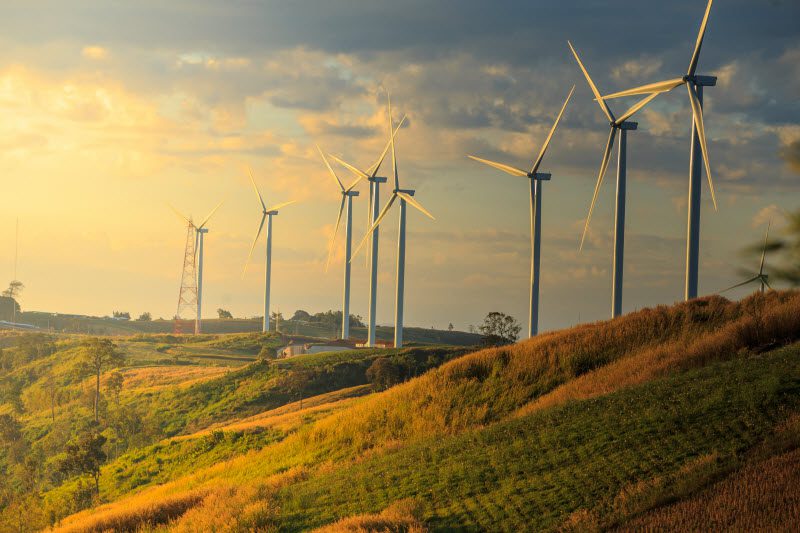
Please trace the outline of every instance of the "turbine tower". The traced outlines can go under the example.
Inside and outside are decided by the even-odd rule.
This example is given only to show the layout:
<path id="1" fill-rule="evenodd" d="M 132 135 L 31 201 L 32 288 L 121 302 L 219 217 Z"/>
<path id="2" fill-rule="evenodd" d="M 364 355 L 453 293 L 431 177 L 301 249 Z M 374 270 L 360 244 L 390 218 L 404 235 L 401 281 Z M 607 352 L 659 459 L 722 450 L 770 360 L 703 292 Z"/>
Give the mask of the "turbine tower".
<path id="1" fill-rule="evenodd" d="M 404 115 L 398 126 L 392 133 L 377 161 L 365 171 L 357 168 L 334 155 L 329 156 L 347 168 L 357 176 L 370 181 L 370 191 L 368 217 L 368 222 L 371 227 L 378 216 L 380 183 L 387 183 L 387 178 L 376 176 L 395 136 L 405 121 L 406 117 Z M 376 340 L 377 281 L 379 230 L 376 226 L 371 232 L 370 248 L 371 252 L 368 257 L 370 270 L 368 319 L 368 332 L 366 345 L 374 348 Z"/>
<path id="2" fill-rule="evenodd" d="M 657 92 L 667 92 L 681 85 L 686 85 L 692 110 L 692 121 L 690 155 L 689 190 L 687 232 L 685 300 L 697 298 L 698 288 L 700 221 L 701 180 L 702 174 L 701 162 L 698 152 L 702 153 L 702 161 L 704 165 L 714 208 L 717 211 L 717 205 L 708 155 L 703 113 L 703 88 L 716 85 L 717 77 L 697 75 L 696 71 L 713 0 L 709 0 L 706 9 L 686 74 L 681 77 L 654 83 L 604 96 L 606 99 Z"/>
<path id="3" fill-rule="evenodd" d="M 768 281 L 768 275 L 764 273 L 765 259 L 768 243 L 768 237 L 771 225 L 771 221 L 766 231 L 762 252 L 758 274 L 755 276 L 745 281 L 730 287 L 720 292 L 726 292 L 733 289 L 756 282 L 760 283 L 760 292 L 763 294 L 766 288 L 773 290 Z"/>
<path id="4" fill-rule="evenodd" d="M 223 202 L 221 201 L 202 222 L 199 226 L 194 224 L 191 216 L 187 217 L 172 207 L 173 211 L 188 224 L 187 231 L 187 240 L 185 249 L 184 262 L 176 319 L 180 319 L 181 311 L 186 309 L 194 303 L 196 312 L 195 325 L 195 334 L 201 333 L 202 327 L 202 296 L 204 244 L 204 236 L 209 231 L 205 226 Z"/>
<path id="5" fill-rule="evenodd" d="M 572 44 L 568 41 L 569 46 L 594 95 L 597 102 L 610 124 L 610 130 L 588 215 L 585 224 L 579 247 L 582 250 L 592 214 L 598 197 L 599 191 L 609 164 L 615 136 L 619 130 L 618 160 L 616 192 L 612 287 L 612 319 L 622 314 L 623 265 L 624 261 L 624 243 L 626 196 L 627 132 L 636 130 L 639 124 L 627 120 L 658 96 L 659 92 L 654 92 L 638 102 L 619 117 L 615 117 L 593 81 Z"/>
<path id="6" fill-rule="evenodd" d="M 410 189 L 400 189 L 394 138 L 393 120 L 390 100 L 387 95 L 388 103 L 389 127 L 394 183 L 392 194 L 381 212 L 375 220 L 356 249 L 354 255 L 360 250 L 370 236 L 377 228 L 396 200 L 400 199 L 397 264 L 394 345 L 395 349 L 403 346 L 404 291 L 406 232 L 406 204 L 408 203 L 430 218 L 436 220 L 418 201 L 413 198 L 415 191 Z"/>
<path id="7" fill-rule="evenodd" d="M 317 146 L 321 157 L 339 189 L 342 196 L 336 222 L 329 249 L 325 270 L 327 273 L 334 250 L 336 238 L 343 214 L 346 208 L 345 223 L 345 249 L 342 315 L 341 338 L 345 340 L 349 338 L 349 332 L 350 284 L 351 266 L 350 262 L 352 241 L 352 202 L 354 197 L 359 196 L 359 191 L 353 190 L 363 177 L 359 175 L 348 187 L 344 186 L 338 176 L 329 163 L 321 149 Z"/>
<path id="8" fill-rule="evenodd" d="M 503 171 L 513 176 L 529 178 L 530 192 L 531 255 L 531 267 L 528 336 L 532 337 L 538 334 L 540 259 L 541 225 L 542 182 L 551 179 L 551 174 L 537 172 L 540 166 L 550 142 L 575 88 L 574 85 L 569 93 L 548 134 L 537 158 L 530 172 L 526 172 L 520 169 L 507 165 L 469 155 L 468 157 L 472 159 Z"/>
<path id="9" fill-rule="evenodd" d="M 258 228 L 243 269 L 242 278 L 246 272 L 247 267 L 252 257 L 254 250 L 266 220 L 267 223 L 266 250 L 265 275 L 264 314 L 262 325 L 262 332 L 269 332 L 269 317 L 270 301 L 271 279 L 272 234 L 272 217 L 278 214 L 280 209 L 296 202 L 294 200 L 286 202 L 267 208 L 259 191 L 252 174 L 248 167 L 248 173 L 260 206 L 262 210 L 262 216 Z"/>

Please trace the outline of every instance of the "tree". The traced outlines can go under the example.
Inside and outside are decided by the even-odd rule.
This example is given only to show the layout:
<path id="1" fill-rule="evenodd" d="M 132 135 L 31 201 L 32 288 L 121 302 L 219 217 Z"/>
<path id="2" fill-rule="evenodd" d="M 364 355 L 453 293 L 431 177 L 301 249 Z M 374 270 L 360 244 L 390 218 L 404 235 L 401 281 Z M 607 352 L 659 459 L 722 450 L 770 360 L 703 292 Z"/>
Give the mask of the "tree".
<path id="1" fill-rule="evenodd" d="M 123 387 L 124 381 L 124 376 L 121 372 L 117 371 L 111 372 L 106 381 L 106 388 L 108 392 L 114 399 L 118 407 L 119 405 L 119 400 L 121 391 Z"/>
<path id="2" fill-rule="evenodd" d="M 452 332 L 454 329 L 454 327 L 452 323 L 449 323 L 448 327 L 448 331 Z"/>
<path id="3" fill-rule="evenodd" d="M 304 310 L 300 309 L 298 309 L 294 314 L 291 319 L 293 321 L 308 321 L 312 318 L 310 314 Z"/>
<path id="4" fill-rule="evenodd" d="M 783 231 L 780 237 L 771 239 L 767 244 L 766 249 L 767 254 L 776 254 L 780 261 L 776 264 L 768 264 L 765 270 L 769 273 L 770 280 L 781 280 L 795 286 L 800 285 L 800 209 L 792 213 L 786 214 L 787 227 Z M 765 243 L 761 241 L 748 247 L 747 251 L 760 257 Z"/>
<path id="5" fill-rule="evenodd" d="M 16 299 L 17 296 L 21 293 L 24 288 L 24 284 L 18 280 L 14 280 L 9 283 L 8 288 L 4 291 L 3 291 L 2 295 L 7 297 Z"/>
<path id="6" fill-rule="evenodd" d="M 390 358 L 382 357 L 375 360 L 367 370 L 366 375 L 374 390 L 379 391 L 385 390 L 402 381 L 401 376 L 401 370 Z"/>
<path id="7" fill-rule="evenodd" d="M 311 382 L 315 374 L 311 370 L 305 369 L 298 369 L 290 372 L 285 379 L 284 385 L 291 396 L 295 397 L 299 397 L 299 409 L 302 410 L 302 404 L 306 389 Z"/>
<path id="8" fill-rule="evenodd" d="M 483 324 L 478 328 L 483 336 L 482 340 L 483 344 L 492 346 L 515 343 L 522 328 L 513 317 L 500 312 L 490 312 L 486 317 Z"/>
<path id="9" fill-rule="evenodd" d="M 96 379 L 95 384 L 94 407 L 94 421 L 99 422 L 98 412 L 100 396 L 100 378 L 101 374 L 104 370 L 121 366 L 126 362 L 123 354 L 117 350 L 117 346 L 110 339 L 91 338 L 84 342 L 81 352 L 81 358 L 77 368 L 79 376 L 84 377 L 94 375 Z"/>
<path id="10" fill-rule="evenodd" d="M 129 312 L 125 311 L 113 311 L 112 314 L 113 318 L 124 320 L 130 320 L 131 316 Z"/>
<path id="11" fill-rule="evenodd" d="M 275 330 L 276 332 L 280 332 L 280 324 L 284 319 L 282 313 L 278 311 L 279 312 L 272 312 L 270 316 L 271 321 L 274 322 L 275 326 Z"/>
<path id="12" fill-rule="evenodd" d="M 233 317 L 232 315 L 229 311 L 222 308 L 218 308 L 217 311 L 219 319 L 232 319 Z"/>
<path id="13" fill-rule="evenodd" d="M 152 316 L 150 312 L 144 312 L 136 319 L 139 321 L 148 321 L 148 322 L 152 320 Z"/>
<path id="14" fill-rule="evenodd" d="M 106 442 L 106 437 L 94 430 L 90 430 L 83 434 L 76 442 L 67 444 L 65 450 L 66 456 L 59 466 L 59 470 L 63 473 L 68 474 L 78 474 L 78 475 L 89 474 L 94 478 L 95 494 L 99 496 L 99 485 L 100 469 L 107 457 L 106 453 L 103 450 L 103 446 Z"/>

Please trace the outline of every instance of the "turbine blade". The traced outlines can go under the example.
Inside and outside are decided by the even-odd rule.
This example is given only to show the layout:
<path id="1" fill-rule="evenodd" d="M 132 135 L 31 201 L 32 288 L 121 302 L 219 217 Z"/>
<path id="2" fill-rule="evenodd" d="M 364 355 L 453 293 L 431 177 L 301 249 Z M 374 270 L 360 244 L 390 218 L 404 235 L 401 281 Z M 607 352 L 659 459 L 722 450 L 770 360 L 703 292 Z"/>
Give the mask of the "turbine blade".
<path id="1" fill-rule="evenodd" d="M 739 287 L 752 283 L 752 282 L 760 280 L 760 276 L 756 276 L 754 277 L 749 279 L 745 281 L 732 286 L 727 288 L 722 291 L 719 292 L 721 293 L 726 292 Z"/>
<path id="2" fill-rule="evenodd" d="M 263 213 L 258 229 L 250 249 L 247 259 L 243 268 L 242 277 L 243 278 L 245 274 L 250 261 L 252 257 L 253 252 L 264 225 L 267 215 L 266 213 Z"/>
<path id="3" fill-rule="evenodd" d="M 687 73 L 689 76 L 693 76 L 696 70 L 702 45 L 713 1 L 714 0 L 709 0 L 707 6 L 700 28 Z"/>
<path id="4" fill-rule="evenodd" d="M 209 214 L 198 227 L 198 229 L 203 228 L 208 222 L 214 214 L 224 202 L 224 199 L 217 204 L 217 205 Z"/>
<path id="5" fill-rule="evenodd" d="M 688 80 L 686 84 L 688 90 L 693 113 L 694 121 L 700 142 L 710 191 L 715 210 L 717 210 L 717 205 L 709 161 L 703 117 L 703 111 L 693 83 Z"/>
<path id="6" fill-rule="evenodd" d="M 570 42 L 568 40 L 568 44 L 575 58 L 587 81 L 596 98 L 596 99 L 602 110 L 610 122 L 614 122 L 614 116 L 606 103 L 600 93 L 583 64 L 578 54 Z"/>
<path id="7" fill-rule="evenodd" d="M 365 234 L 357 247 L 356 247 L 351 256 L 351 261 L 357 254 L 370 237 L 372 233 L 379 225 L 382 220 L 388 212 L 397 197 L 396 193 L 392 195 L 386 205 L 381 212 L 378 217 Z"/>
<path id="8" fill-rule="evenodd" d="M 624 113 L 624 114 L 615 121 L 616 125 L 620 125 L 644 107 L 661 93 L 653 93 L 638 102 Z"/>
<path id="9" fill-rule="evenodd" d="M 761 277 L 762 281 L 771 291 L 774 290 L 769 283 L 766 276 Z"/>
<path id="10" fill-rule="evenodd" d="M 589 211 L 586 221 L 579 248 L 581 251 L 585 240 L 589 225 L 598 196 L 603 179 L 608 166 L 613 146 L 613 142 L 616 134 L 616 128 L 612 127 L 609 136 L 602 160 L 600 169 Z"/>
<path id="11" fill-rule="evenodd" d="M 325 272 L 327 273 L 332 256 L 338 231 L 342 216 L 345 205 L 346 195 L 343 194 L 334 230 L 329 248 L 329 252 L 328 257 L 325 268 Z"/>
<path id="12" fill-rule="evenodd" d="M 685 83 L 682 77 L 649 84 L 638 87 L 625 90 L 603 96 L 602 98 L 606 100 L 629 96 L 640 95 L 645 94 L 667 92 Z"/>
<path id="13" fill-rule="evenodd" d="M 536 173 L 542 161 L 550 142 L 562 116 L 575 90 L 575 86 L 573 85 L 551 129 L 543 145 L 530 173 L 532 175 Z"/>
<path id="14" fill-rule="evenodd" d="M 370 167 L 371 171 L 369 177 L 376 177 L 381 165 L 385 158 L 394 140 L 394 138 L 402 126 L 408 116 L 404 115 L 401 120 L 397 127 L 391 135 L 383 151 L 376 162 Z"/>
<path id="15" fill-rule="evenodd" d="M 345 167 L 358 176 L 363 178 L 368 179 L 372 176 L 357 168 L 338 157 L 332 154 L 329 154 L 330 157 Z"/>
<path id="16" fill-rule="evenodd" d="M 399 190 L 399 179 L 398 175 L 397 164 L 394 135 L 393 130 L 393 124 L 391 104 L 390 96 L 387 90 L 388 113 L 389 123 L 389 132 L 390 136 L 391 148 L 392 165 L 394 177 L 394 190 Z"/>
<path id="17" fill-rule="evenodd" d="M 765 257 L 769 233 L 771 225 L 771 219 L 768 224 L 768 227 L 766 231 L 762 253 L 759 270 L 759 275 L 763 275 L 763 270 L 765 262 Z"/>
<path id="18" fill-rule="evenodd" d="M 265 205 L 262 197 L 258 189 L 256 184 L 251 170 L 249 166 L 248 167 L 248 173 L 255 192 L 261 205 L 263 210 L 267 210 Z"/>
<path id="19" fill-rule="evenodd" d="M 435 221 L 435 217 L 429 212 L 412 196 L 406 193 L 402 192 L 398 192 L 397 195 L 404 200 L 431 219 Z"/>
<path id="20" fill-rule="evenodd" d="M 292 204 L 297 203 L 296 199 L 289 201 L 285 202 L 278 204 L 277 204 L 266 209 L 267 212 L 277 211 L 282 208 Z"/>
<path id="21" fill-rule="evenodd" d="M 180 212 L 173 206 L 171 204 L 167 204 L 170 208 L 177 216 L 191 225 L 194 226 L 193 222 L 192 221 L 189 217 L 187 217 Z"/>
<path id="22" fill-rule="evenodd" d="M 515 176 L 524 177 L 528 177 L 528 174 L 524 171 L 520 169 L 507 165 L 489 160 L 480 158 L 470 155 L 466 156 L 476 161 L 493 167 L 503 171 L 511 175 Z"/>
<path id="23" fill-rule="evenodd" d="M 322 151 L 318 145 L 315 145 L 318 151 L 330 173 L 341 190 L 344 190 L 344 187 L 341 181 L 329 163 L 327 159 Z"/>

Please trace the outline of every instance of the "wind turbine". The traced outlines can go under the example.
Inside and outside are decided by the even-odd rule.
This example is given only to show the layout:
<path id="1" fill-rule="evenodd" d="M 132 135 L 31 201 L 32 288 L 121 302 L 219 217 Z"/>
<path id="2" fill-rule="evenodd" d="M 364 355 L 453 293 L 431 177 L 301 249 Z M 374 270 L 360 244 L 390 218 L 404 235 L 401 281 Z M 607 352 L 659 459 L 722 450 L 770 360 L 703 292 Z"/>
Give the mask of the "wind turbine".
<path id="1" fill-rule="evenodd" d="M 400 199 L 397 264 L 394 346 L 396 348 L 402 347 L 403 342 L 404 285 L 406 237 L 406 204 L 409 204 L 430 218 L 436 220 L 418 201 L 414 199 L 415 190 L 400 188 L 395 147 L 393 122 L 391 106 L 391 102 L 387 95 L 388 105 L 389 126 L 394 182 L 394 188 L 390 197 L 385 206 L 366 233 L 355 251 L 354 256 L 361 249 L 367 240 L 376 230 L 396 200 Z"/>
<path id="2" fill-rule="evenodd" d="M 377 174 L 393 141 L 394 137 L 405 122 L 406 116 L 404 116 L 395 130 L 390 133 L 390 138 L 376 162 L 364 171 L 346 162 L 334 155 L 329 156 L 347 168 L 357 176 L 368 180 L 370 184 L 370 191 L 368 217 L 368 225 L 373 225 L 378 216 L 379 202 L 379 192 L 380 184 L 387 182 L 387 177 L 378 177 Z M 371 232 L 371 253 L 369 257 L 370 273 L 367 346 L 374 347 L 376 339 L 376 313 L 378 252 L 379 234 L 378 228 L 376 226 Z"/>
<path id="3" fill-rule="evenodd" d="M 342 196 L 335 227 L 332 237 L 325 269 L 327 271 L 333 254 L 336 238 L 343 213 L 346 208 L 345 235 L 344 281 L 343 294 L 343 303 L 341 333 L 341 339 L 349 339 L 349 326 L 350 282 L 351 266 L 350 262 L 352 241 L 352 201 L 354 197 L 359 196 L 359 191 L 353 190 L 363 177 L 359 175 L 348 187 L 345 187 L 331 166 L 321 149 L 317 146 L 320 155 L 330 173 L 340 190 Z"/>
<path id="4" fill-rule="evenodd" d="M 768 281 L 768 275 L 764 274 L 765 258 L 767 248 L 769 231 L 772 223 L 770 222 L 766 231 L 760 264 L 758 274 L 755 276 L 745 281 L 730 287 L 720 292 L 725 292 L 755 282 L 760 283 L 760 292 L 763 294 L 766 288 L 773 290 Z"/>
<path id="5" fill-rule="evenodd" d="M 717 211 L 717 205 L 708 155 L 703 113 L 703 88 L 716 85 L 717 77 L 697 75 L 696 71 L 713 0 L 709 0 L 686 74 L 681 77 L 654 83 L 604 96 L 606 99 L 657 92 L 667 92 L 681 85 L 686 85 L 693 116 L 691 135 L 687 237 L 685 300 L 696 298 L 698 291 L 698 275 L 700 220 L 701 178 L 702 172 L 700 159 L 697 154 L 701 151 L 714 208 Z"/>
<path id="6" fill-rule="evenodd" d="M 551 179 L 551 174 L 538 172 L 549 144 L 576 86 L 573 86 L 554 122 L 536 160 L 530 172 L 507 165 L 469 155 L 468 157 L 472 159 L 503 171 L 513 176 L 528 177 L 530 186 L 530 213 L 531 235 L 531 267 L 528 336 L 533 338 L 538 332 L 539 281 L 540 271 L 541 216 L 542 188 L 542 181 L 547 181 Z"/>
<path id="7" fill-rule="evenodd" d="M 652 93 L 638 102 L 619 117 L 615 117 L 607 104 L 604 100 L 570 41 L 567 42 L 593 93 L 602 111 L 609 121 L 610 130 L 588 215 L 585 224 L 579 248 L 582 249 L 588 229 L 591 217 L 598 197 L 599 191 L 609 164 L 614 140 L 619 130 L 619 137 L 615 215 L 615 231 L 613 261 L 612 290 L 612 319 L 622 314 L 622 302 L 624 247 L 626 188 L 627 132 L 636 130 L 639 124 L 627 120 L 658 96 L 658 92 Z"/>
<path id="8" fill-rule="evenodd" d="M 196 306 L 195 334 L 201 334 L 202 308 L 203 270 L 204 244 L 204 236 L 209 230 L 205 227 L 213 215 L 222 204 L 224 200 L 217 205 L 199 225 L 195 225 L 191 217 L 187 217 L 178 211 L 174 207 L 170 206 L 177 215 L 188 223 L 195 231 L 195 244 L 194 253 L 197 260 L 197 277 L 196 281 L 197 285 Z"/>
<path id="9" fill-rule="evenodd" d="M 267 222 L 265 281 L 264 310 L 262 329 L 265 333 L 269 331 L 269 319 L 271 279 L 272 234 L 272 217 L 278 214 L 280 209 L 296 202 L 294 200 L 282 203 L 268 208 L 265 204 L 256 184 L 251 171 L 248 167 L 248 173 L 256 195 L 262 210 L 262 216 L 246 262 L 243 271 L 242 276 L 244 276 L 248 265 L 251 259 L 253 252 L 265 223 L 266 220 Z"/>

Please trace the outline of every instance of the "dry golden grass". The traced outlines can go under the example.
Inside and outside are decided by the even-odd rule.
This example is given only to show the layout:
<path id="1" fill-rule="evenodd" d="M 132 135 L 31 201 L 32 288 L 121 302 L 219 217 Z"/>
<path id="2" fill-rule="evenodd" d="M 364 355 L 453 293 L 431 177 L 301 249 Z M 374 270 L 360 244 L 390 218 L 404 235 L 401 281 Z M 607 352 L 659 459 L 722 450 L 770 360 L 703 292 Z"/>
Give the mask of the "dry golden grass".
<path id="1" fill-rule="evenodd" d="M 185 387 L 220 376 L 230 371 L 230 368 L 206 366 L 172 366 L 157 366 L 127 369 L 122 371 L 125 378 L 124 387 L 125 391 L 171 387 Z"/>
<path id="2" fill-rule="evenodd" d="M 206 495 L 206 491 L 193 491 L 186 493 L 164 497 L 159 499 L 139 498 L 131 501 L 129 506 L 123 507 L 116 505 L 102 506 L 89 512 L 85 511 L 68 518 L 54 530 L 64 533 L 78 532 L 97 533 L 109 531 L 135 531 L 170 522 L 201 502 Z"/>
<path id="3" fill-rule="evenodd" d="M 332 524 L 316 529 L 313 533 L 426 533 L 428 529 L 422 521 L 420 505 L 412 499 L 398 500 L 379 514 L 358 515 L 342 519 Z"/>
<path id="4" fill-rule="evenodd" d="M 275 531 L 275 519 L 278 510 L 273 504 L 273 496 L 277 490 L 288 484 L 300 481 L 306 477 L 306 470 L 299 468 L 295 468 L 258 483 L 248 483 L 240 485 L 227 484 L 212 491 L 203 501 L 201 505 L 197 505 L 169 526 L 169 531 L 185 533 L 207 531 L 213 531 L 218 533 L 248 531 Z"/>
<path id="5" fill-rule="evenodd" d="M 800 294 L 790 293 L 793 297 L 786 299 L 754 297 L 742 302 L 742 306 L 763 305 L 763 310 L 748 312 L 717 330 L 696 335 L 689 335 L 665 344 L 634 350 L 626 357 L 580 376 L 531 402 L 517 411 L 517 416 L 524 416 L 536 410 L 562 404 L 568 401 L 585 399 L 610 393 L 625 387 L 646 382 L 671 372 L 684 370 L 705 365 L 713 361 L 729 359 L 736 356 L 740 351 L 767 345 L 780 344 L 800 337 Z"/>
<path id="6" fill-rule="evenodd" d="M 692 498 L 655 511 L 622 527 L 622 531 L 796 531 L 800 522 L 800 449 L 748 466 Z"/>
<path id="7" fill-rule="evenodd" d="M 176 437 L 169 440 L 178 440 L 202 437 L 216 430 L 229 431 L 240 431 L 260 427 L 270 427 L 288 433 L 296 430 L 304 424 L 340 411 L 353 404 L 357 399 L 371 391 L 370 386 L 362 385 L 319 395 L 303 400 L 303 406 L 301 410 L 298 402 L 293 402 L 271 410 L 236 421 L 223 424 L 216 424 L 198 432 L 183 436 Z"/>

